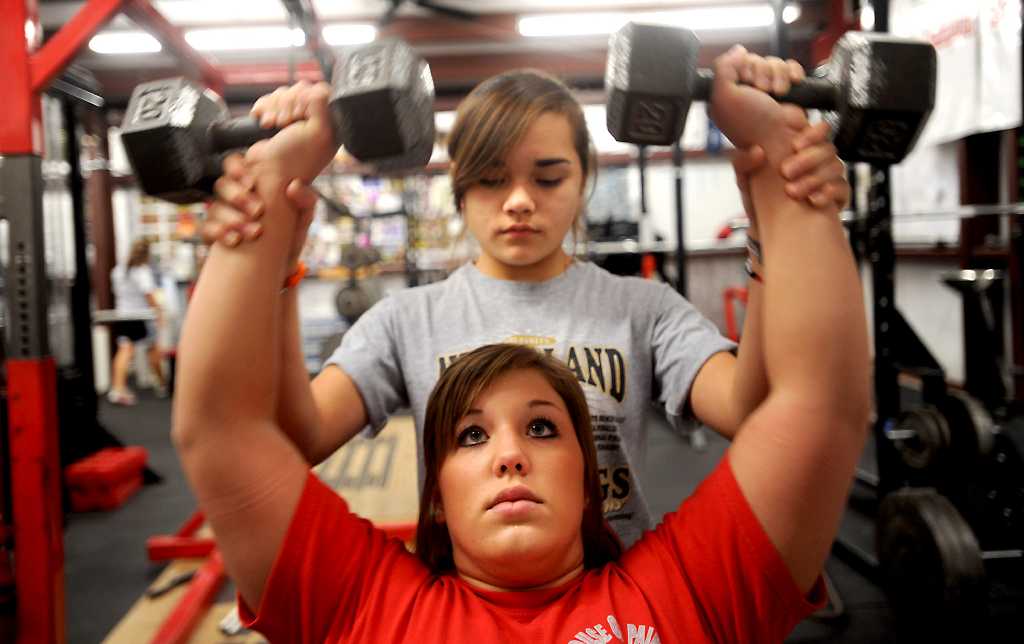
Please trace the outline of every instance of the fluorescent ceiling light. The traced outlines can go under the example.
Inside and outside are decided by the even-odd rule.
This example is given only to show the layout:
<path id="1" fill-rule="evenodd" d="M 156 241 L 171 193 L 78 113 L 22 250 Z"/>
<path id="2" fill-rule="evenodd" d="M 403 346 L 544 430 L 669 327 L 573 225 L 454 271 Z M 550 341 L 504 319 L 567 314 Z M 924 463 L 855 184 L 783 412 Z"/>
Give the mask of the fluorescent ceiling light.
<path id="1" fill-rule="evenodd" d="M 782 15 L 784 23 L 791 24 L 798 20 L 802 14 L 802 9 L 799 5 L 793 4 L 789 4 L 784 7 Z"/>
<path id="2" fill-rule="evenodd" d="M 25 36 L 26 42 L 30 50 L 35 48 L 38 44 L 36 38 L 39 32 L 38 26 L 35 20 L 31 19 L 25 21 Z"/>
<path id="3" fill-rule="evenodd" d="M 94 52 L 102 54 L 128 54 L 160 52 L 162 48 L 160 42 L 146 31 L 114 31 L 99 33 L 92 37 L 89 43 L 89 48 Z"/>
<path id="4" fill-rule="evenodd" d="M 861 8 L 860 15 L 860 28 L 865 31 L 873 31 L 875 24 L 875 14 L 872 6 L 866 5 Z"/>
<path id="5" fill-rule="evenodd" d="M 322 29 L 322 36 L 324 41 L 329 45 L 334 46 L 338 46 L 362 44 L 371 42 L 377 37 L 377 29 L 373 25 L 365 24 L 340 23 L 325 25 Z"/>
<path id="6" fill-rule="evenodd" d="M 632 21 L 688 28 L 697 31 L 736 29 L 765 28 L 774 24 L 774 9 L 768 4 L 754 4 L 688 8 L 684 9 L 660 11 L 604 12 L 569 13 L 526 15 L 518 20 L 518 31 L 522 36 L 536 37 L 602 35 L 612 33 L 628 22 Z M 799 6 L 789 5 L 784 9 L 783 20 L 788 23 L 795 21 L 800 15 Z"/>
<path id="7" fill-rule="evenodd" d="M 287 20 L 288 14 L 281 0 L 218 0 L 214 2 L 207 0 L 159 0 L 153 3 L 159 12 L 172 23 L 178 25 L 227 24 L 238 24 L 242 22 L 282 22 Z"/>
<path id="8" fill-rule="evenodd" d="M 607 34 L 617 30 L 631 19 L 625 13 L 617 12 L 592 12 L 594 13 L 533 15 L 524 16 L 518 19 L 518 30 L 521 35 L 527 37 L 578 36 Z"/>
<path id="9" fill-rule="evenodd" d="M 254 50 L 298 47 L 304 45 L 305 37 L 301 29 L 280 26 L 262 27 L 209 28 L 189 30 L 184 33 L 185 39 L 194 49 L 202 51 Z"/>

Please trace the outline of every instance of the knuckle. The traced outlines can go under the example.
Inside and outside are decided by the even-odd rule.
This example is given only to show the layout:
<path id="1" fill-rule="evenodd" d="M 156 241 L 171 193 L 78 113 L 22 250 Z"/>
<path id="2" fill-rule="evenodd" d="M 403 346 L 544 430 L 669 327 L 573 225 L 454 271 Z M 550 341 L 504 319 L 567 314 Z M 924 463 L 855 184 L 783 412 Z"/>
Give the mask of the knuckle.
<path id="1" fill-rule="evenodd" d="M 225 175 L 223 175 L 217 179 L 214 184 L 214 191 L 217 197 L 221 199 L 229 199 L 232 195 L 232 188 L 233 184 L 229 178 Z M 215 202 L 216 207 L 217 202 Z"/>

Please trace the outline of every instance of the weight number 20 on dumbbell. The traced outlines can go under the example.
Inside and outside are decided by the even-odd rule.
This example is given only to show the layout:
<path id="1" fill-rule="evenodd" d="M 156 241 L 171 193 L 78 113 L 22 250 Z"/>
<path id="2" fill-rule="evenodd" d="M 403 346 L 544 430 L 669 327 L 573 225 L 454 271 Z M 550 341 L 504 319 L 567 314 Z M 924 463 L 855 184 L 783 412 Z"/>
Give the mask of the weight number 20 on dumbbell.
<path id="1" fill-rule="evenodd" d="M 220 171 L 221 154 L 273 136 L 278 130 L 261 128 L 253 117 L 231 119 L 222 98 L 182 77 L 144 83 L 134 89 L 123 121 L 122 142 L 144 192 L 177 203 L 190 203 L 208 198 Z M 427 63 L 404 42 L 390 38 L 348 51 L 335 67 L 331 85 L 330 109 L 335 142 L 361 161 L 368 162 L 381 171 L 419 167 L 428 161 L 434 146 L 433 83 Z"/>

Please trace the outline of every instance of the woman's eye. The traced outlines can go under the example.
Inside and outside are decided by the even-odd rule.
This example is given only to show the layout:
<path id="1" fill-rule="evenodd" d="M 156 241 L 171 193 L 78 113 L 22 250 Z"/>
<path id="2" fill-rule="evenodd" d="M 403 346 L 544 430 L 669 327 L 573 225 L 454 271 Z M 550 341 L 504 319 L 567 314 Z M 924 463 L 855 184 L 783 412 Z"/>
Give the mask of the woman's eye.
<path id="1" fill-rule="evenodd" d="M 543 187 L 555 187 L 561 184 L 564 179 L 562 178 L 548 179 L 538 178 L 537 181 L 538 184 Z"/>
<path id="2" fill-rule="evenodd" d="M 479 444 L 485 442 L 487 438 L 487 435 L 481 428 L 474 426 L 465 429 L 461 432 L 458 438 L 458 444 L 461 446 L 467 447 Z"/>
<path id="3" fill-rule="evenodd" d="M 531 421 L 528 426 L 528 434 L 533 437 L 542 438 L 551 438 L 558 435 L 558 431 L 556 425 L 550 420 L 542 418 L 538 418 Z"/>
<path id="4" fill-rule="evenodd" d="M 505 180 L 501 177 L 484 177 L 479 180 L 479 184 L 484 187 L 491 188 L 500 186 Z"/>

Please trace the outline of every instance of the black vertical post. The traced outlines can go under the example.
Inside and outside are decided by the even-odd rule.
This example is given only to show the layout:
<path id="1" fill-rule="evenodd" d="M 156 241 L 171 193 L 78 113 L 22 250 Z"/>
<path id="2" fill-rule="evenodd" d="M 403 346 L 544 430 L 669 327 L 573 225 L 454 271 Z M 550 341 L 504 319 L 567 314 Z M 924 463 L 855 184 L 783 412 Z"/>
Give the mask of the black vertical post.
<path id="1" fill-rule="evenodd" d="M 777 56 L 784 59 L 788 57 L 788 37 L 786 31 L 786 25 L 783 18 L 784 4 L 784 0 L 771 0 L 774 17 L 773 25 L 770 36 L 770 49 L 773 55 Z"/>
<path id="2" fill-rule="evenodd" d="M 1011 347 L 1008 353 L 1012 357 L 1011 382 L 1012 391 L 1011 398 L 1016 404 L 1024 404 L 1024 215 L 1010 215 L 1010 258 L 1009 267 L 1011 290 L 1011 322 L 1012 334 Z M 1015 201 L 1024 201 L 1024 125 L 1017 132 L 1017 160 L 1016 167 L 1017 189 Z M 1021 66 L 1024 73 L 1024 30 L 1021 30 Z M 1024 82 L 1022 82 L 1021 106 L 1024 106 Z M 1021 6 L 1021 19 L 1024 20 L 1024 2 Z"/>
<path id="3" fill-rule="evenodd" d="M 894 293 L 895 252 L 892 234 L 891 189 L 891 172 L 888 166 L 873 167 L 868 202 L 868 216 L 865 225 L 868 258 L 872 271 L 874 352 L 874 381 L 876 405 L 876 420 L 873 430 L 876 443 L 880 498 L 889 491 L 886 486 L 895 485 L 898 477 L 894 475 L 898 457 L 884 433 L 885 425 L 900 414 L 900 393 L 894 355 L 898 312 L 895 308 Z M 875 0 L 873 4 L 875 19 L 874 31 L 888 32 L 888 0 Z"/>
<path id="4" fill-rule="evenodd" d="M 884 433 L 886 425 L 900 414 L 900 396 L 897 369 L 895 365 L 895 345 L 897 324 L 894 297 L 895 250 L 892 236 L 890 171 L 888 167 L 873 167 L 867 218 L 865 225 L 867 258 L 872 270 L 874 357 L 874 381 L 876 408 L 876 419 L 873 430 L 876 443 L 880 497 L 890 490 L 884 487 L 895 482 L 895 453 Z"/>
<path id="5" fill-rule="evenodd" d="M 72 201 L 75 262 L 75 277 L 71 289 L 71 315 L 74 343 L 73 347 L 74 363 L 81 381 L 81 391 L 90 394 L 86 403 L 90 406 L 86 411 L 94 418 L 96 414 L 95 385 L 93 369 L 92 326 L 90 305 L 91 289 L 86 251 L 87 243 L 85 228 L 84 183 L 81 173 L 79 139 L 77 128 L 76 107 L 71 101 L 63 99 L 63 109 L 67 160 L 70 169 L 68 187 Z"/>
<path id="6" fill-rule="evenodd" d="M 889 0 L 872 0 L 872 4 L 875 22 L 874 31 L 882 33 L 889 31 Z"/>
<path id="7" fill-rule="evenodd" d="M 684 180 L 683 171 L 684 155 L 681 143 L 677 139 L 672 146 L 672 158 L 675 176 L 674 181 L 676 216 L 676 231 L 677 247 L 675 256 L 677 272 L 677 291 L 685 298 L 688 292 L 687 284 L 685 235 L 685 209 L 683 184 Z"/>
<path id="8" fill-rule="evenodd" d="M 851 213 L 851 219 L 848 226 L 848 238 L 855 263 L 859 268 L 863 259 L 864 239 L 864 222 L 861 217 L 862 210 L 857 201 L 858 183 L 856 169 L 856 164 L 850 163 L 847 168 L 847 178 L 851 193 L 849 208 Z"/>
<path id="9" fill-rule="evenodd" d="M 640 145 L 637 147 L 638 155 L 639 182 L 640 202 L 640 218 L 646 217 L 647 212 L 646 189 L 646 146 Z"/>

